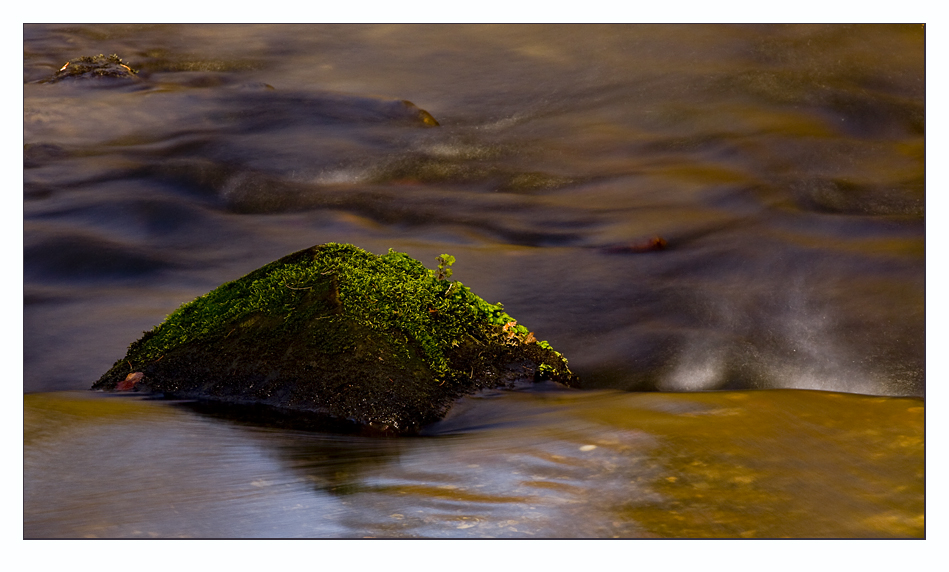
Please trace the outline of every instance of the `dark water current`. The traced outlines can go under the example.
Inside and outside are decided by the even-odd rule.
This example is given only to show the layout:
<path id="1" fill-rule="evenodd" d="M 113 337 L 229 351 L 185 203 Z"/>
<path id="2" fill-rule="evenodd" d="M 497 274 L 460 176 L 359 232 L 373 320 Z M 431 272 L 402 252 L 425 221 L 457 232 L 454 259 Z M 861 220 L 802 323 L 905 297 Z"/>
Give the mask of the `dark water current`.
<path id="1" fill-rule="evenodd" d="M 925 392 L 925 120 L 924 29 L 920 26 L 107 26 L 29 25 L 24 27 L 24 249 L 25 536 L 922 536 L 922 415 Z M 527 391 L 466 400 L 454 417 L 419 439 L 373 440 L 239 425 L 168 403 L 83 394 L 139 336 L 183 303 L 289 252 L 329 241 L 349 242 L 381 255 L 392 247 L 431 265 L 443 251 L 455 255 L 454 277 L 507 311 L 565 355 L 589 392 Z M 136 79 L 43 83 L 72 58 L 114 52 L 140 73 Z M 428 127 L 401 99 L 428 111 L 441 125 Z M 664 250 L 644 248 L 656 236 L 666 241 Z"/>

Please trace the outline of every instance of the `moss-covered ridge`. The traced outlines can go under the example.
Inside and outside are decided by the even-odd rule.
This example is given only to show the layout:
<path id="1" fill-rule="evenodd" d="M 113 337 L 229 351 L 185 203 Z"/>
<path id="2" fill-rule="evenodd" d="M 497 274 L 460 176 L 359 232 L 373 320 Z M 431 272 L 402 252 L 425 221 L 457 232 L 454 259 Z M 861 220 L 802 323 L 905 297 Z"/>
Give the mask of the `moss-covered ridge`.
<path id="1" fill-rule="evenodd" d="M 447 280 L 451 258 L 444 254 L 437 272 L 405 254 L 392 251 L 380 257 L 351 245 L 329 243 L 293 253 L 186 304 L 129 347 L 128 353 L 92 387 L 111 391 L 132 372 L 143 372 L 142 386 L 178 397 L 193 397 L 233 403 L 257 403 L 288 410 L 316 413 L 386 430 L 410 432 L 443 416 L 456 398 L 477 389 L 507 385 L 523 379 L 552 379 L 570 384 L 576 381 L 562 356 L 509 316 L 500 304 L 489 304 L 459 282 Z"/>

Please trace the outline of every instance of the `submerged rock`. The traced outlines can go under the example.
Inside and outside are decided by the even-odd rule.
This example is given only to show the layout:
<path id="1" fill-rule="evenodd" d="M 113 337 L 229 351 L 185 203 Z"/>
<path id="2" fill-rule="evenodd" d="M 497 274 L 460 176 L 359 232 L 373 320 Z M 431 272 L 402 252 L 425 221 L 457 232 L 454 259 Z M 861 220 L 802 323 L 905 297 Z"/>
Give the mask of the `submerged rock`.
<path id="1" fill-rule="evenodd" d="M 123 62 L 119 56 L 115 54 L 107 56 L 100 54 L 96 56 L 85 56 L 68 61 L 51 77 L 43 83 L 54 83 L 66 80 L 70 80 L 94 78 L 106 78 L 137 79 L 136 75 L 138 72 Z"/>
<path id="2" fill-rule="evenodd" d="M 215 117 L 202 117 L 202 123 L 210 119 L 216 119 L 239 125 L 241 131 L 279 127 L 333 123 L 386 122 L 399 122 L 426 127 L 440 126 L 439 122 L 427 111 L 406 100 L 327 92 L 305 93 L 283 92 L 266 83 L 233 83 L 241 77 L 228 74 L 203 74 L 196 72 L 187 72 L 176 78 L 177 82 L 168 83 L 143 78 L 116 54 L 72 58 L 50 77 L 37 81 L 42 84 L 76 81 L 86 85 L 109 86 L 124 86 L 131 82 L 139 88 L 159 91 L 176 90 L 182 87 L 201 88 L 227 88 L 218 91 L 221 108 Z M 146 78 L 151 74 L 146 69 L 143 74 Z"/>
<path id="3" fill-rule="evenodd" d="M 443 417 L 457 398 L 480 389 L 512 386 L 520 382 L 548 379 L 575 386 L 578 380 L 561 355 L 506 314 L 500 304 L 487 303 L 459 282 L 445 280 L 452 257 L 442 255 L 437 273 L 405 254 L 392 251 L 380 257 L 351 245 L 328 243 L 290 254 L 180 307 L 163 322 L 131 344 L 126 355 L 93 385 L 93 389 L 110 391 L 134 389 L 163 392 L 167 397 L 197 399 L 225 404 L 264 406 L 282 412 L 328 418 L 385 432 L 410 433 Z"/>

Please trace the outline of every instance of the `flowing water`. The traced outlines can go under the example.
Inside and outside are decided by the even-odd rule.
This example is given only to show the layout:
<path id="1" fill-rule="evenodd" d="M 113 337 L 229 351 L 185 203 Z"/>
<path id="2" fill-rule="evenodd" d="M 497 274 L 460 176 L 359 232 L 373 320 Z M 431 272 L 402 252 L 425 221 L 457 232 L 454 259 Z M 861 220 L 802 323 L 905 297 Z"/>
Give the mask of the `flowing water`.
<path id="1" fill-rule="evenodd" d="M 29 25 L 24 27 L 24 536 L 91 536 L 758 537 L 917 537 L 923 535 L 923 419 L 925 388 L 925 31 L 919 26 L 392 26 Z M 140 336 L 181 304 L 281 256 L 322 242 L 349 242 L 381 255 L 391 247 L 433 266 L 439 253 L 455 255 L 454 277 L 504 309 L 567 357 L 585 389 L 496 392 L 464 399 L 447 419 L 414 439 L 373 439 L 240 424 L 183 404 L 83 392 Z M 139 72 L 138 79 L 45 82 L 70 59 L 114 52 Z M 426 126 L 401 99 L 428 111 L 441 125 Z"/>

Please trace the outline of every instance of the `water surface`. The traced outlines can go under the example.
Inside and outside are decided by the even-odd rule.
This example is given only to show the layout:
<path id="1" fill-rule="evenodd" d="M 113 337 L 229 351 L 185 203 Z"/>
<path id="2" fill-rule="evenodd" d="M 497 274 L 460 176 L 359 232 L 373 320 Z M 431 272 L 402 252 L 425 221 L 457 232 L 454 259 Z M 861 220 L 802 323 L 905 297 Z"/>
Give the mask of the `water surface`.
<path id="1" fill-rule="evenodd" d="M 915 398 L 887 398 L 782 390 L 686 394 L 560 391 L 494 392 L 463 400 L 446 420 L 429 428 L 423 437 L 386 439 L 291 431 L 236 423 L 202 415 L 182 405 L 84 392 L 27 394 L 25 410 L 24 536 L 30 537 L 150 538 L 187 537 L 606 538 L 705 537 L 744 538 L 902 538 L 924 536 L 923 402 Z"/>
<path id="2" fill-rule="evenodd" d="M 916 26 L 817 26 L 423 27 L 26 26 L 24 62 L 26 389 L 81 389 L 108 367 L 132 340 L 182 303 L 282 255 L 326 241 L 351 242 L 380 254 L 392 247 L 429 262 L 445 250 L 457 257 L 455 276 L 490 301 L 502 301 L 510 313 L 566 354 L 589 386 L 627 389 L 808 388 L 891 395 L 924 394 L 923 28 Z M 75 83 L 37 84 L 78 54 L 116 52 L 141 71 L 138 84 L 97 87 Z M 380 117 L 364 97 L 408 99 L 435 115 L 442 127 L 426 128 Z M 657 235 L 669 242 L 663 252 L 618 255 L 610 248 L 639 243 Z"/>

